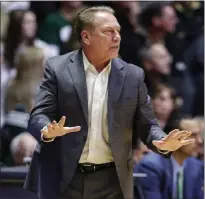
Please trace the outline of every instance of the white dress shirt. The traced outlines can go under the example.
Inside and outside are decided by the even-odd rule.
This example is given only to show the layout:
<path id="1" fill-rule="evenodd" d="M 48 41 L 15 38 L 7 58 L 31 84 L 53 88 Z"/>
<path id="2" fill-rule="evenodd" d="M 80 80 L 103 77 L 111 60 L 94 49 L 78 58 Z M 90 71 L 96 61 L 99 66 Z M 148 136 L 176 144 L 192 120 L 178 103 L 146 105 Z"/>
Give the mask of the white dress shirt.
<path id="1" fill-rule="evenodd" d="M 87 89 L 88 99 L 88 116 L 89 120 L 88 129 L 88 134 L 86 142 L 79 162 L 82 163 L 91 163 L 100 164 L 109 162 L 113 161 L 113 158 L 109 143 L 108 125 L 107 118 L 107 110 L 108 88 L 107 90 L 108 85 L 108 81 L 109 75 L 111 68 L 111 61 L 106 68 L 104 68 L 99 74 L 93 65 L 89 63 L 84 53 L 83 54 L 83 60 L 86 78 Z"/>

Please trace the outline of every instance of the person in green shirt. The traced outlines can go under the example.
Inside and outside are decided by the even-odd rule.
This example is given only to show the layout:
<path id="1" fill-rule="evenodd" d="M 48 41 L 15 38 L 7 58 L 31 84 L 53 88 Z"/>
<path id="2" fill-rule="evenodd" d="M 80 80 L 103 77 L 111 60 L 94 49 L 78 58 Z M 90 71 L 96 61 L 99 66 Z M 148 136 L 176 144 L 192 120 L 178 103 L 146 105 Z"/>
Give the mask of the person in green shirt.
<path id="1" fill-rule="evenodd" d="M 61 2 L 59 10 L 54 13 L 48 15 L 43 23 L 41 24 L 40 25 L 38 33 L 39 38 L 46 42 L 50 44 L 54 44 L 60 48 L 60 47 L 62 43 L 66 43 L 70 38 L 72 31 L 72 22 L 75 16 L 76 11 L 82 7 L 82 2 L 80 1 L 73 2 L 65 1 L 66 2 Z"/>

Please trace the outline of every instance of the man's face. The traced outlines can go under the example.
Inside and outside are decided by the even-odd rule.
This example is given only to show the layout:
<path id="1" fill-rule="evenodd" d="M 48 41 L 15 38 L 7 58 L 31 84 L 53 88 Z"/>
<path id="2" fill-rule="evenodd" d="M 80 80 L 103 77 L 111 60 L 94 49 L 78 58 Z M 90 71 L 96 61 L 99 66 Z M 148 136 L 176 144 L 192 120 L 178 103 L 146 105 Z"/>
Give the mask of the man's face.
<path id="1" fill-rule="evenodd" d="M 86 39 L 84 41 L 91 51 L 98 57 L 102 59 L 108 60 L 117 57 L 118 55 L 120 44 L 121 39 L 120 34 L 120 26 L 116 18 L 111 13 L 103 12 L 99 12 L 95 14 L 94 28 L 85 31 L 83 40 L 85 37 Z"/>
<path id="2" fill-rule="evenodd" d="M 198 123 L 195 121 L 186 122 L 186 120 L 183 124 L 183 120 L 181 125 L 182 129 L 186 129 L 192 132 L 192 135 L 187 139 L 194 139 L 195 141 L 194 143 L 187 145 L 183 146 L 178 150 L 181 152 L 187 155 L 188 156 L 192 156 L 196 157 L 198 154 L 199 149 L 200 145 L 203 141 Z"/>
<path id="3" fill-rule="evenodd" d="M 26 12 L 28 13 L 25 13 L 22 25 L 22 29 L 23 35 L 25 38 L 33 38 L 35 36 L 37 28 L 36 19 L 36 18 L 35 14 L 31 12 Z"/>
<path id="4" fill-rule="evenodd" d="M 171 97 L 170 91 L 166 89 L 164 89 L 155 96 L 152 101 L 154 110 L 157 117 L 161 117 L 159 118 L 164 117 L 171 114 L 171 113 L 174 109 L 174 103 L 172 98 Z"/>
<path id="5" fill-rule="evenodd" d="M 169 53 L 163 44 L 153 44 L 152 49 L 151 47 L 152 59 L 152 63 L 153 69 L 154 71 L 163 75 L 168 75 L 170 74 L 171 64 L 172 59 Z"/>
<path id="6" fill-rule="evenodd" d="M 170 33 L 174 32 L 176 28 L 177 22 L 178 24 L 178 20 L 175 10 L 170 6 L 165 6 L 162 12 L 163 13 L 162 20 L 162 24 L 165 30 L 166 31 Z"/>
<path id="7" fill-rule="evenodd" d="M 165 6 L 162 10 L 162 16 L 160 18 L 160 23 L 161 29 L 167 32 L 168 33 L 173 33 L 175 31 L 177 23 L 178 23 L 178 19 L 175 11 L 171 6 Z"/>

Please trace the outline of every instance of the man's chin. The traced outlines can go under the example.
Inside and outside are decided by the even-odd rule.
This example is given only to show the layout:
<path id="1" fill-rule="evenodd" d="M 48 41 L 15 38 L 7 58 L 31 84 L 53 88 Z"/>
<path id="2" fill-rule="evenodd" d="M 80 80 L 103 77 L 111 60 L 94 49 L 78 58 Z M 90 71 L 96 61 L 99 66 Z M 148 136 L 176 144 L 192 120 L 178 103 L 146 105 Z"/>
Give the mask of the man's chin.
<path id="1" fill-rule="evenodd" d="M 111 59 L 116 58 L 119 56 L 119 52 L 114 52 L 110 54 L 110 57 Z"/>

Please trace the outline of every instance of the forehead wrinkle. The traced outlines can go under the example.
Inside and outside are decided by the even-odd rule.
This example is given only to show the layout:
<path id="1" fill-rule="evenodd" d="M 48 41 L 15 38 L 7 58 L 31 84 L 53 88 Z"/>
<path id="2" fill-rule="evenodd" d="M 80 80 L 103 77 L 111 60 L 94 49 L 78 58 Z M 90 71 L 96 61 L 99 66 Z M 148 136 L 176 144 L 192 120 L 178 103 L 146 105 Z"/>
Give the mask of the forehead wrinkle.
<path id="1" fill-rule="evenodd" d="M 104 28 L 114 28 L 112 27 L 117 28 L 121 29 L 121 26 L 120 25 L 116 23 L 117 24 L 111 23 L 106 23 L 108 24 L 104 24 L 103 27 Z"/>
<path id="2" fill-rule="evenodd" d="M 95 14 L 96 18 L 94 20 L 94 24 L 102 24 L 102 22 L 105 23 L 112 23 L 116 22 L 114 23 L 119 24 L 116 18 L 113 14 L 105 12 L 96 12 Z"/>

